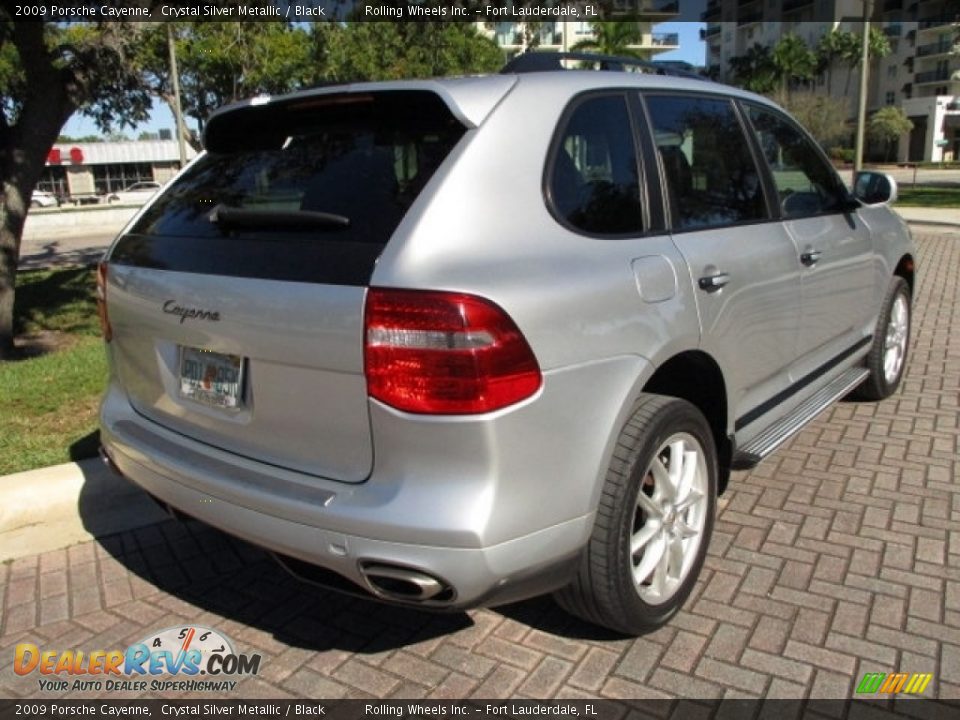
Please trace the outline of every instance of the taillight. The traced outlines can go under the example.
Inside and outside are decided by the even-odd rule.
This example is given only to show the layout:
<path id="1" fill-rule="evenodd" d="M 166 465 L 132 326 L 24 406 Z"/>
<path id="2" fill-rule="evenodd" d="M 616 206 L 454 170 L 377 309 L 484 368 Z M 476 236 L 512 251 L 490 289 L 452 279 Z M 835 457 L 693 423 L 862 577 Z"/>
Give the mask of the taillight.
<path id="1" fill-rule="evenodd" d="M 447 414 L 475 414 L 500 409 L 529 397 L 540 388 L 542 377 L 538 363 L 523 335 L 506 313 L 494 304 L 479 297 L 457 293 L 372 288 L 368 291 L 365 314 L 365 370 L 369 396 L 395 408 L 414 413 Z"/>
<path id="2" fill-rule="evenodd" d="M 106 262 L 100 262 L 97 267 L 96 276 L 96 301 L 97 311 L 100 323 L 102 335 L 106 342 L 110 342 L 112 338 L 112 329 L 109 320 L 107 309 L 107 302 L 106 291 L 108 266 Z"/>

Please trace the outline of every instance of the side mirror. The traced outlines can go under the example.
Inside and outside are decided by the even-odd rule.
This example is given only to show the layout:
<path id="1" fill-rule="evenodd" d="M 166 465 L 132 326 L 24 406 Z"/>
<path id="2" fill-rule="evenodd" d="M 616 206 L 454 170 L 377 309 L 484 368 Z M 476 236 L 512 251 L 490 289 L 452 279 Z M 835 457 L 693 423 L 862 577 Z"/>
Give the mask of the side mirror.
<path id="1" fill-rule="evenodd" d="M 855 178 L 853 191 L 856 198 L 867 205 L 873 205 L 893 203 L 897 198 L 897 184 L 892 175 L 868 171 L 857 173 Z"/>

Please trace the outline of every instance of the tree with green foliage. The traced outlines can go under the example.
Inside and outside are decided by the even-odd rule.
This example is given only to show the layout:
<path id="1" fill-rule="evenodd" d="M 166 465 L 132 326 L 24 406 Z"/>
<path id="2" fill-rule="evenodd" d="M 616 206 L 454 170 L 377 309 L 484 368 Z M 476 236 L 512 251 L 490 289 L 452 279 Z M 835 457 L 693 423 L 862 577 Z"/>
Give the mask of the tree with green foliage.
<path id="1" fill-rule="evenodd" d="M 2 186 L 0 205 L 0 359 L 8 359 L 14 355 L 13 318 L 16 274 L 22 234 L 32 192 L 43 170 L 48 153 L 69 117 L 79 110 L 90 117 L 105 131 L 147 119 L 151 97 L 132 58 L 144 26 L 138 22 L 106 22 L 67 26 L 50 22 L 15 20 L 13 3 L 3 0 L 0 4 L 0 182 Z"/>
<path id="2" fill-rule="evenodd" d="M 816 71 L 818 75 L 825 75 L 827 93 L 832 94 L 832 82 L 834 66 L 842 57 L 846 40 L 844 32 L 834 28 L 820 37 L 815 50 L 817 64 Z"/>
<path id="3" fill-rule="evenodd" d="M 847 67 L 847 75 L 844 93 L 849 94 L 851 81 L 854 70 L 860 66 L 862 51 L 862 37 L 860 33 L 848 32 L 843 34 L 840 43 L 841 47 L 839 55 L 841 60 Z M 888 38 L 883 31 L 871 25 L 868 38 L 868 59 L 873 60 L 885 57 L 891 53 L 891 46 Z"/>
<path id="4" fill-rule="evenodd" d="M 814 138 L 825 149 L 837 145 L 849 144 L 852 130 L 848 123 L 849 106 L 847 99 L 811 92 L 795 92 L 788 96 L 776 95 L 772 98 L 786 109 Z"/>
<path id="5" fill-rule="evenodd" d="M 350 23 L 335 29 L 327 27 L 314 43 L 324 58 L 325 66 L 322 76 L 317 78 L 339 82 L 431 77 L 497 71 L 503 64 L 503 54 L 494 41 L 480 34 L 471 23 L 411 22 L 366 22 Z"/>
<path id="6" fill-rule="evenodd" d="M 879 144 L 885 144 L 887 151 L 887 160 L 891 160 L 894 149 L 901 136 L 913 130 L 913 124 L 901 108 L 894 106 L 887 106 L 877 111 L 870 117 L 867 127 L 867 135 L 870 140 Z"/>
<path id="7" fill-rule="evenodd" d="M 193 118 L 201 129 L 207 117 L 220 106 L 260 94 L 280 94 L 315 82 L 317 69 L 313 61 L 311 38 L 306 30 L 281 21 L 264 22 L 203 22 L 151 24 L 144 33 L 136 59 L 150 90 L 174 112 L 174 100 L 169 65 L 168 32 L 173 32 L 181 90 L 181 104 L 184 115 Z"/>
<path id="8" fill-rule="evenodd" d="M 771 58 L 780 86 L 781 92 L 789 98 L 793 87 L 800 83 L 808 81 L 813 78 L 817 62 L 815 53 L 807 47 L 806 43 L 800 38 L 792 33 L 788 33 L 782 37 L 774 47 Z"/>
<path id="9" fill-rule="evenodd" d="M 742 87 L 751 91 L 764 94 L 773 92 L 777 85 L 777 68 L 774 61 L 771 49 L 756 42 L 744 55 L 733 57 L 728 61 L 734 74 L 735 82 Z"/>
<path id="10" fill-rule="evenodd" d="M 594 37 L 580 40 L 570 48 L 574 51 L 585 51 L 608 55 L 640 58 L 645 57 L 631 46 L 638 45 L 642 42 L 642 32 L 637 22 L 633 21 L 623 20 L 619 21 L 610 21 L 592 22 L 590 26 Z"/>
<path id="11" fill-rule="evenodd" d="M 74 137 L 74 136 L 60 134 L 57 138 L 55 143 L 60 144 L 103 142 L 103 137 L 99 135 L 87 135 Z"/>

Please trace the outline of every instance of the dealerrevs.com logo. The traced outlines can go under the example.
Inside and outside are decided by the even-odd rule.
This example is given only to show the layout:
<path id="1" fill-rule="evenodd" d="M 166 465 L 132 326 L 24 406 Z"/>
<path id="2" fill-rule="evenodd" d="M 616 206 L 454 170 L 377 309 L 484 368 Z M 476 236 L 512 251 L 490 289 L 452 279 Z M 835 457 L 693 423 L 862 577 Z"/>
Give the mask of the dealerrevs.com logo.
<path id="1" fill-rule="evenodd" d="M 112 691 L 159 692 L 231 691 L 236 688 L 238 676 L 256 675 L 259 671 L 261 654 L 237 654 L 230 639 L 214 629 L 200 626 L 179 626 L 153 633 L 124 649 L 83 651 L 43 649 L 32 643 L 20 643 L 15 647 L 14 670 L 17 675 L 39 674 L 38 682 L 40 691 Z"/>

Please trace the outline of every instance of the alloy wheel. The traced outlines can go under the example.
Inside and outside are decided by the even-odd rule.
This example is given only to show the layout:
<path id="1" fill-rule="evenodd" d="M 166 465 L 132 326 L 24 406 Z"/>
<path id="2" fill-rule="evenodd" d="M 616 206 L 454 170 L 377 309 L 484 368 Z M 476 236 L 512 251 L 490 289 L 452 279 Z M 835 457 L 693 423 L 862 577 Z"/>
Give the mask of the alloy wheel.
<path id="1" fill-rule="evenodd" d="M 907 341 L 909 333 L 909 309 L 906 297 L 901 293 L 896 295 L 896 297 L 890 311 L 885 337 L 883 358 L 884 378 L 888 384 L 894 383 L 898 378 L 903 366 L 907 348 Z"/>
<path id="2" fill-rule="evenodd" d="M 678 433 L 667 439 L 655 455 L 641 482 L 636 501 L 633 526 L 630 537 L 630 557 L 633 580 L 639 595 L 649 605 L 658 605 L 667 602 L 679 589 L 695 562 L 704 534 L 707 506 L 706 496 L 708 479 L 705 453 L 699 442 L 689 433 Z"/>

